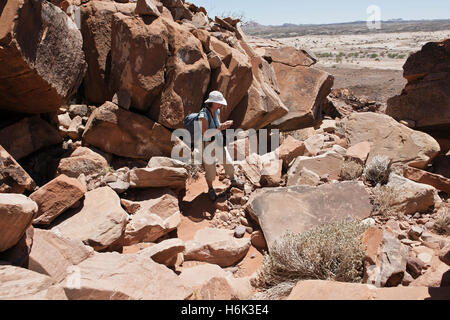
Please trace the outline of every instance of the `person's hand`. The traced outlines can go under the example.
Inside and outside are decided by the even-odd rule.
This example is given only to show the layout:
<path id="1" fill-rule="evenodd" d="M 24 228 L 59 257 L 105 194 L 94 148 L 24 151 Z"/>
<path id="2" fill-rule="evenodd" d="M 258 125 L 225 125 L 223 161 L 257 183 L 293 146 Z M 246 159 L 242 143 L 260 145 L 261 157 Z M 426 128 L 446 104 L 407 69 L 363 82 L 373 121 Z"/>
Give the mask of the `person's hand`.
<path id="1" fill-rule="evenodd" d="M 221 131 L 224 130 L 228 129 L 229 128 L 233 125 L 234 121 L 232 120 L 228 120 L 230 121 L 227 121 L 221 125 Z"/>

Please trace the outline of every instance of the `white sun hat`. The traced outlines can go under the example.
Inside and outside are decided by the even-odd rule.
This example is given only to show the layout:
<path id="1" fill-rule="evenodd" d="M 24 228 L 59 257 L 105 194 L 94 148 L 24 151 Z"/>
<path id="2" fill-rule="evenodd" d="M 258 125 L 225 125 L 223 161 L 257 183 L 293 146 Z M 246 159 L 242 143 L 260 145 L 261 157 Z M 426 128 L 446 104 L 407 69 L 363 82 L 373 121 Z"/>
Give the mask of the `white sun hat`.
<path id="1" fill-rule="evenodd" d="M 221 92 L 217 91 L 212 91 L 209 95 L 208 101 L 207 99 L 205 102 L 206 103 L 216 103 L 220 104 L 224 106 L 227 106 L 227 102 Z"/>

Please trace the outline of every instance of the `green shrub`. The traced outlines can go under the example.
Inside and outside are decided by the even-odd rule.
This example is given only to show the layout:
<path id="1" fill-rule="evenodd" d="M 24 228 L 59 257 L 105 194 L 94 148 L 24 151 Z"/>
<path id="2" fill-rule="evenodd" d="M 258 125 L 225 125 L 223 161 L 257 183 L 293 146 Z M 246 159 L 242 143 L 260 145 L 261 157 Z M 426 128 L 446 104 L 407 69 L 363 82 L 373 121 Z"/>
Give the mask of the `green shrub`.
<path id="1" fill-rule="evenodd" d="M 357 221 L 338 221 L 324 224 L 304 233 L 294 233 L 288 232 L 278 239 L 270 248 L 270 252 L 264 256 L 263 264 L 258 274 L 256 285 L 262 290 L 256 297 L 260 299 L 278 299 L 288 295 L 298 281 L 311 279 L 330 280 L 345 282 L 361 282 L 363 274 L 363 265 L 364 251 L 359 236 L 368 228 Z"/>

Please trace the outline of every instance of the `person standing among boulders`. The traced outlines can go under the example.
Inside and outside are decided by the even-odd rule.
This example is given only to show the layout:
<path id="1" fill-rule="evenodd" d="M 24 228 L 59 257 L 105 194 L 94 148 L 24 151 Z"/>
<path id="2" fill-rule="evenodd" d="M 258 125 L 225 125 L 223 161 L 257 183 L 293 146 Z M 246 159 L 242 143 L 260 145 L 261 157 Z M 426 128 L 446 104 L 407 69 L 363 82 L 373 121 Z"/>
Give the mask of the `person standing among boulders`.
<path id="1" fill-rule="evenodd" d="M 205 106 L 199 113 L 198 119 L 201 123 L 201 129 L 204 145 L 203 151 L 210 143 L 217 143 L 218 139 L 210 141 L 212 137 L 216 137 L 233 125 L 233 121 L 231 120 L 224 123 L 220 123 L 220 113 L 221 109 L 227 106 L 227 102 L 220 91 L 213 91 L 209 94 L 209 98 L 205 102 Z M 227 176 L 231 181 L 231 187 L 244 188 L 244 182 L 236 178 L 232 159 L 227 149 L 222 145 L 216 147 L 222 148 L 223 161 L 221 162 L 224 166 L 225 172 Z M 206 172 L 206 180 L 209 188 L 208 193 L 211 200 L 215 201 L 218 197 L 213 187 L 213 182 L 216 177 L 216 167 L 215 163 L 208 163 L 205 159 L 205 152 L 203 152 L 203 165 Z M 213 156 L 216 157 L 215 153 Z"/>

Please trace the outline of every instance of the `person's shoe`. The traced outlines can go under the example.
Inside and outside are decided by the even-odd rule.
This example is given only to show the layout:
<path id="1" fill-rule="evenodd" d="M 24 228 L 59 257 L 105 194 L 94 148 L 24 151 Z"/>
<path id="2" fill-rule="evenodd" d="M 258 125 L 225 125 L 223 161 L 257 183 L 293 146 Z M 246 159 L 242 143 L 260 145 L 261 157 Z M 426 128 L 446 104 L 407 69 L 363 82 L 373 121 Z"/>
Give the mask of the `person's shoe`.
<path id="1" fill-rule="evenodd" d="M 234 177 L 231 181 L 231 187 L 233 187 L 243 190 L 245 186 L 245 182 L 239 179 L 235 178 Z"/>
<path id="2" fill-rule="evenodd" d="M 218 196 L 217 195 L 214 189 L 215 188 L 209 188 L 208 193 L 208 195 L 211 200 L 212 201 L 216 201 Z"/>

